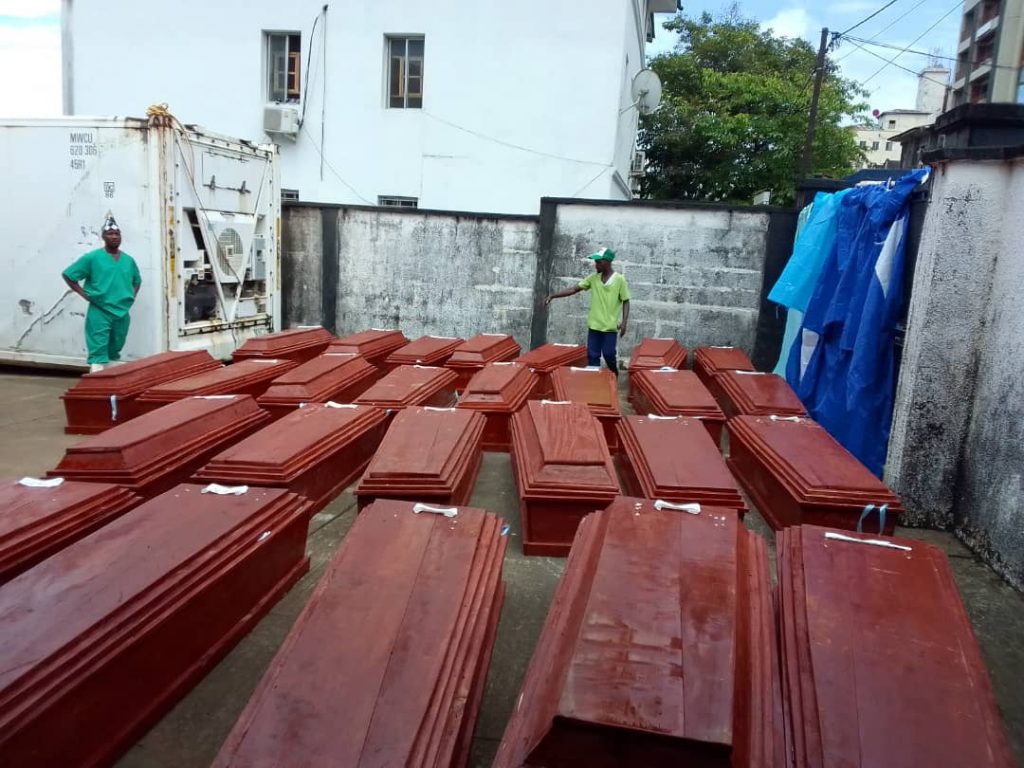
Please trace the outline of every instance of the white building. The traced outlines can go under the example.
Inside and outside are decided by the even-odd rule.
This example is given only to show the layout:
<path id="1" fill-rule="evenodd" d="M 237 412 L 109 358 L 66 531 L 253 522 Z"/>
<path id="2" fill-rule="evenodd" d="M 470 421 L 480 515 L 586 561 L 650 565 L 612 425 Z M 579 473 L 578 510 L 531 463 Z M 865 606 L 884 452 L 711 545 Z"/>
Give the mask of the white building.
<path id="1" fill-rule="evenodd" d="M 654 34 L 653 13 L 675 11 L 677 0 L 593 0 L 585 5 L 537 0 L 496 3 L 473 0 L 346 0 L 325 5 L 322 0 L 251 0 L 245 4 L 187 0 L 159 3 L 118 0 L 63 0 L 65 113 L 142 115 L 150 104 L 165 102 L 182 121 L 262 142 L 271 137 L 281 145 L 282 186 L 287 197 L 330 203 L 410 205 L 433 209 L 536 213 L 541 195 L 627 199 L 638 115 L 630 99 L 630 80 L 643 66 L 645 45 Z"/>
<path id="2" fill-rule="evenodd" d="M 894 137 L 909 129 L 931 124 L 943 110 L 946 88 L 950 72 L 946 67 L 937 66 L 926 68 L 919 73 L 917 97 L 914 109 L 895 109 L 880 113 L 875 124 L 857 126 L 851 129 L 865 158 L 864 167 L 898 167 L 901 157 L 901 147 Z"/>

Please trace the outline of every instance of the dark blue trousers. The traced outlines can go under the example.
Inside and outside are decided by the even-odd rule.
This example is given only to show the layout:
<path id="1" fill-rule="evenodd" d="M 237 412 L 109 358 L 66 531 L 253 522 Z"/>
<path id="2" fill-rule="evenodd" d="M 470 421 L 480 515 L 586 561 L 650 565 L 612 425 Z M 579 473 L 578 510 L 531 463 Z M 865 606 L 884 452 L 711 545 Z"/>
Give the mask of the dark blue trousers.
<path id="1" fill-rule="evenodd" d="M 588 352 L 588 365 L 592 367 L 599 366 L 601 357 L 603 357 L 608 367 L 614 374 L 618 376 L 617 357 L 617 341 L 618 335 L 616 331 L 604 332 L 589 329 L 587 346 Z"/>

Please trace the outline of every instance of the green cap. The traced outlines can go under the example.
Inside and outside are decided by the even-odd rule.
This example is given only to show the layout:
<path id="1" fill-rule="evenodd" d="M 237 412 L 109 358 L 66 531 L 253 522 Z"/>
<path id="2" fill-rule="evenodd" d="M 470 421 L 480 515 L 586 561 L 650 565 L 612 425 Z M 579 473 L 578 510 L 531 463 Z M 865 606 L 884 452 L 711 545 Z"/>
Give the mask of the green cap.
<path id="1" fill-rule="evenodd" d="M 613 261 L 615 258 L 615 252 L 608 248 L 603 248 L 587 257 L 590 259 L 595 260 L 604 260 Z"/>

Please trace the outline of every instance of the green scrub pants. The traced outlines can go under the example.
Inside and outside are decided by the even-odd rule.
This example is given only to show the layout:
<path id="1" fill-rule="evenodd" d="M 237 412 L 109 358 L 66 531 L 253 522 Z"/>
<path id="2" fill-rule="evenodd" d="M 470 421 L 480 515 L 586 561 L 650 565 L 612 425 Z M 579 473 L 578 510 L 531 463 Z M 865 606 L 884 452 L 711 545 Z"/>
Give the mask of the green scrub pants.
<path id="1" fill-rule="evenodd" d="M 88 352 L 87 363 L 92 364 L 104 364 L 120 359 L 120 353 L 126 341 L 130 323 L 130 316 L 117 317 L 91 304 L 87 310 L 85 322 L 85 335 Z"/>

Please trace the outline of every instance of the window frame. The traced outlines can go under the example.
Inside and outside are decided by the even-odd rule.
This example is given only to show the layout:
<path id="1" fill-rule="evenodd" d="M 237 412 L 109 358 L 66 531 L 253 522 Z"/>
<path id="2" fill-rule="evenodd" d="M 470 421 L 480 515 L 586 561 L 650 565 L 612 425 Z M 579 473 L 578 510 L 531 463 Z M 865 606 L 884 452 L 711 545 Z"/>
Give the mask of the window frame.
<path id="1" fill-rule="evenodd" d="M 424 100 L 425 70 L 425 34 L 386 34 L 384 38 L 384 106 L 388 109 L 422 109 Z M 400 73 L 399 94 L 395 95 L 392 88 L 393 70 L 396 61 L 399 62 Z M 420 43 L 420 54 L 414 57 L 410 52 L 410 43 Z M 402 56 L 393 56 L 393 45 L 399 42 L 403 45 Z M 411 74 L 411 62 L 418 62 L 418 74 Z M 418 80 L 418 91 L 410 91 L 411 81 Z M 397 99 L 401 99 L 401 104 L 393 103 Z"/>
<path id="2" fill-rule="evenodd" d="M 880 141 L 872 141 L 871 144 L 871 151 L 875 151 L 879 150 L 880 146 Z"/>
<path id="3" fill-rule="evenodd" d="M 300 104 L 303 96 L 302 84 L 302 35 L 300 31 L 288 30 L 263 30 L 265 64 L 263 74 L 265 100 L 269 103 L 282 104 Z M 274 50 L 275 40 L 283 40 L 284 44 L 283 56 Z M 283 69 L 278 68 L 278 64 L 283 64 Z"/>
<path id="4" fill-rule="evenodd" d="M 407 209 L 418 209 L 418 197 L 414 197 L 395 195 L 378 195 L 377 202 L 379 207 Z"/>

